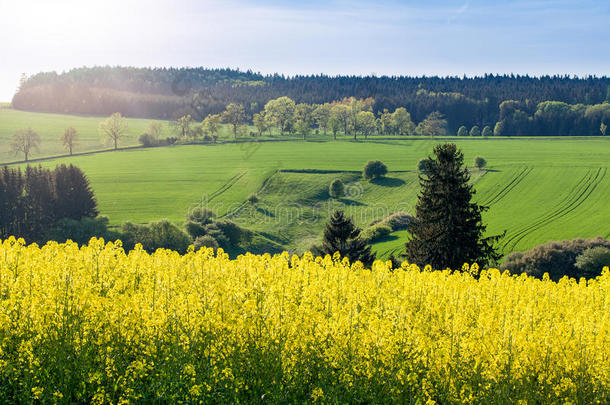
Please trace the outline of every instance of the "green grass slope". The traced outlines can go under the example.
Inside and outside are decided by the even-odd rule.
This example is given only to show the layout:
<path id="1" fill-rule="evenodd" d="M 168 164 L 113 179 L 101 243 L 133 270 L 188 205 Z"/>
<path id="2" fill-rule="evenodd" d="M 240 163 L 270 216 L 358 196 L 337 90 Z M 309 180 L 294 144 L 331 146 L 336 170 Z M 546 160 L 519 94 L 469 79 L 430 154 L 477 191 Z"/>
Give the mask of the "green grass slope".
<path id="1" fill-rule="evenodd" d="M 130 219 L 139 223 L 164 217 L 181 224 L 189 209 L 198 204 L 207 204 L 220 215 L 226 215 L 290 249 L 304 249 L 316 241 L 330 210 L 344 207 L 362 227 L 373 220 L 396 210 L 412 211 L 417 197 L 418 185 L 414 168 L 419 159 L 429 154 L 438 140 L 373 140 L 363 142 L 270 142 L 210 145 L 192 145 L 120 151 L 46 161 L 44 165 L 53 166 L 59 162 L 73 163 L 83 168 L 92 181 L 102 213 L 109 216 L 114 225 Z M 453 139 L 465 153 L 466 163 L 470 165 L 475 156 L 482 155 L 490 164 L 487 172 L 473 171 L 473 178 L 478 192 L 476 199 L 491 206 L 484 217 L 491 235 L 507 229 L 507 236 L 503 242 L 507 251 L 522 250 L 547 241 L 577 237 L 610 236 L 606 221 L 610 216 L 610 176 L 606 175 L 610 150 L 610 139 L 599 138 L 509 139 Z M 383 160 L 392 172 L 385 181 L 377 184 L 361 181 L 358 173 L 366 161 L 372 159 Z M 336 177 L 342 178 L 348 185 L 349 196 L 341 201 L 329 200 L 327 192 L 328 183 Z M 384 256 L 403 245 L 405 233 L 400 232 L 375 247 Z M 251 193 L 258 193 L 261 201 L 254 206 L 245 202 Z"/>

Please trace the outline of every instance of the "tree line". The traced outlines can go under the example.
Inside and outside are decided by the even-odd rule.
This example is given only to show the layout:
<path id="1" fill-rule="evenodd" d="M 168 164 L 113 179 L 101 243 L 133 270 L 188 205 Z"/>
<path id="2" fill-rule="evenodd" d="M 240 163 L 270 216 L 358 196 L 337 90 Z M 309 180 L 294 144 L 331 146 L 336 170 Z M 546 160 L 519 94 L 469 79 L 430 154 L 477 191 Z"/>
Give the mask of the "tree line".
<path id="1" fill-rule="evenodd" d="M 83 172 L 77 167 L 72 165 L 61 165 L 52 170 L 40 167 L 27 166 L 24 170 L 12 168 L 5 166 L 0 171 L 0 240 L 12 236 L 23 237 L 29 242 L 36 242 L 41 243 L 51 239 L 56 226 L 64 219 L 79 221 L 85 218 L 95 218 L 98 213 L 96 200 L 87 178 Z"/>
<path id="2" fill-rule="evenodd" d="M 41 73 L 24 79 L 13 99 L 13 106 L 18 109 L 50 112 L 107 115 L 120 110 L 126 116 L 173 119 L 190 114 L 198 122 L 211 114 L 221 113 L 229 103 L 243 104 L 245 113 L 251 117 L 260 112 L 269 101 L 285 96 L 300 104 L 322 104 L 351 97 L 358 99 L 373 98 L 372 112 L 376 115 L 402 107 L 407 109 L 416 123 L 422 121 L 431 113 L 437 111 L 445 115 L 450 133 L 456 133 L 460 126 L 494 127 L 500 119 L 500 105 L 508 99 L 536 107 L 540 103 L 551 100 L 572 105 L 582 104 L 586 106 L 610 102 L 610 77 L 541 76 L 489 75 L 475 77 L 335 76 L 316 75 L 287 77 L 280 75 L 267 75 L 228 69 L 145 69 L 112 67 L 76 68 L 66 73 Z"/>

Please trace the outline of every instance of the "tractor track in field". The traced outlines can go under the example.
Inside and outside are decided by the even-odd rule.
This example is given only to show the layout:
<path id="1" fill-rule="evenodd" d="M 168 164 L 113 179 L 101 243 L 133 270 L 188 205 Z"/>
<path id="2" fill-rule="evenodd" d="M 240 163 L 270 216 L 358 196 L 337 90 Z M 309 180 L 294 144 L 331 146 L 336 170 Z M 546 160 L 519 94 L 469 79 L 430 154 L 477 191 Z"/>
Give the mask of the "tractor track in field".
<path id="1" fill-rule="evenodd" d="M 215 191 L 212 193 L 207 197 L 207 201 L 208 203 L 228 190 L 238 181 L 244 176 L 246 175 L 248 171 L 246 170 L 242 172 L 237 174 L 232 177 L 225 183 Z"/>
<path id="2" fill-rule="evenodd" d="M 552 222 L 567 215 L 582 205 L 604 179 L 607 173 L 607 168 L 598 168 L 600 169 L 590 171 L 579 181 L 573 189 L 559 204 L 558 208 L 542 216 L 533 223 L 518 230 L 505 240 L 501 250 L 506 251 L 507 246 L 511 252 L 521 240 L 533 232 L 542 228 Z"/>
<path id="3" fill-rule="evenodd" d="M 508 183 L 495 194 L 482 203 L 482 205 L 489 206 L 493 205 L 501 200 L 520 183 L 523 179 L 529 175 L 534 168 L 526 166 L 514 176 L 512 178 Z"/>

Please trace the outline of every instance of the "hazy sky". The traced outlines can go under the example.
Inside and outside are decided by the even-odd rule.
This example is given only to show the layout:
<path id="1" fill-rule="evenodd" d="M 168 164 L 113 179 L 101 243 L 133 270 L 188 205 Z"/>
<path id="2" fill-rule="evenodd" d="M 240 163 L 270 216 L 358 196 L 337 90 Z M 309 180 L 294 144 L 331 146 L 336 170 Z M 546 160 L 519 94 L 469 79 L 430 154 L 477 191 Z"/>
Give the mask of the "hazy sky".
<path id="1" fill-rule="evenodd" d="M 53 70 L 60 72 L 76 67 L 98 65 L 237 67 L 266 73 L 389 74 L 422 75 L 473 75 L 485 73 L 574 74 L 610 75 L 610 0 L 586 0 L 450 1 L 446 0 L 404 1 L 393 0 L 315 1 L 303 2 L 275 0 L 258 1 L 244 0 L 154 0 L 146 1 L 124 0 L 0 0 L 0 101 L 10 101 L 21 75 Z"/>

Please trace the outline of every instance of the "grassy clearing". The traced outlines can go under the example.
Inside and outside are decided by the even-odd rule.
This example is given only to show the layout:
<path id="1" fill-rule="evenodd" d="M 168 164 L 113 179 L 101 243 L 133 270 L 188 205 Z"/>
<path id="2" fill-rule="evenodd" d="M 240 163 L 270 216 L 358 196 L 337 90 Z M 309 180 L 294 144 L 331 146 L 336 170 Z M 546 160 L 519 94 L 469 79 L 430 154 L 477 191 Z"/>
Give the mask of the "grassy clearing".
<path id="1" fill-rule="evenodd" d="M 374 220 L 396 210 L 412 211 L 418 193 L 417 175 L 413 169 L 419 159 L 427 155 L 438 141 L 425 139 L 400 141 L 372 140 L 365 142 L 270 142 L 210 145 L 192 145 L 120 151 L 46 161 L 44 165 L 53 166 L 59 162 L 75 163 L 84 169 L 91 179 L 103 214 L 108 215 L 114 225 L 129 219 L 138 223 L 165 217 L 180 224 L 191 206 L 204 202 L 221 215 L 228 215 L 237 222 L 256 230 L 285 247 L 295 251 L 309 247 L 318 237 L 330 210 L 340 207 L 346 209 L 362 227 Z M 548 139 L 454 139 L 463 151 L 468 165 L 478 155 L 484 156 L 490 164 L 488 171 L 472 170 L 478 199 L 491 207 L 484 217 L 490 233 L 495 234 L 507 229 L 506 251 L 522 250 L 547 241 L 577 237 L 610 236 L 606 225 L 610 210 L 607 200 L 610 193 L 610 176 L 606 175 L 610 139 L 598 138 L 589 139 L 558 138 Z M 375 184 L 360 180 L 358 172 L 367 160 L 383 160 L 391 171 L 387 180 Z M 334 177 L 342 178 L 348 185 L 349 197 L 339 201 L 329 199 L 326 188 Z M 375 246 L 383 258 L 393 250 L 403 248 L 405 233 L 400 232 Z M 251 193 L 258 193 L 260 201 L 253 206 L 245 201 Z"/>

